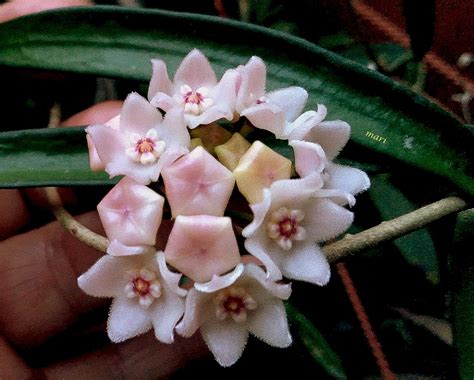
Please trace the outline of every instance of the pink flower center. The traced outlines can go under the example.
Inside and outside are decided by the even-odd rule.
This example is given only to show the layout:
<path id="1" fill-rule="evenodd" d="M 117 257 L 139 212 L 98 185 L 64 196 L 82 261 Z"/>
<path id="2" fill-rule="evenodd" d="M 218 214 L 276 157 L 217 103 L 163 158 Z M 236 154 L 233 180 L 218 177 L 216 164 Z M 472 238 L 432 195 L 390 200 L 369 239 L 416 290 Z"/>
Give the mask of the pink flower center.
<path id="1" fill-rule="evenodd" d="M 230 296 L 222 303 L 222 307 L 223 307 L 226 313 L 235 313 L 239 314 L 243 308 L 244 310 L 245 308 L 245 304 L 242 298 L 240 297 L 236 297 Z"/>
<path id="2" fill-rule="evenodd" d="M 145 138 L 135 133 L 130 134 L 130 146 L 126 149 L 125 153 L 135 162 L 140 163 L 143 165 L 152 164 L 156 162 L 164 151 L 166 147 L 166 143 L 158 139 L 158 133 L 155 129 L 151 129 L 147 132 Z"/>
<path id="3" fill-rule="evenodd" d="M 213 105 L 213 99 L 208 96 L 209 92 L 209 89 L 205 87 L 201 87 L 194 91 L 189 85 L 183 84 L 180 89 L 180 95 L 175 95 L 174 97 L 178 102 L 184 105 L 184 109 L 185 113 L 192 114 L 196 116 L 201 114 L 208 108 Z"/>
<path id="4" fill-rule="evenodd" d="M 134 290 L 137 295 L 142 296 L 146 296 L 149 292 L 151 283 L 148 281 L 140 277 L 138 277 L 132 281 L 133 287 Z"/>
<path id="5" fill-rule="evenodd" d="M 278 227 L 279 225 L 279 230 L 280 236 L 284 236 L 288 239 L 290 239 L 296 234 L 298 226 L 298 222 L 293 218 L 284 218 L 283 220 L 279 222 Z"/>
<path id="6" fill-rule="evenodd" d="M 141 154 L 146 153 L 153 152 L 153 151 L 155 147 L 155 142 L 150 138 L 146 138 L 144 139 L 140 139 L 136 144 L 136 151 Z"/>
<path id="7" fill-rule="evenodd" d="M 267 234 L 271 239 L 275 240 L 278 245 L 285 250 L 291 250 L 294 241 L 303 241 L 306 237 L 306 230 L 300 225 L 304 218 L 304 213 L 300 210 L 289 210 L 285 207 L 282 207 L 271 214 L 269 221 L 267 223 Z"/>
<path id="8" fill-rule="evenodd" d="M 204 97 L 198 92 L 188 91 L 183 97 L 185 103 L 187 103 L 200 104 L 204 99 Z"/>
<path id="9" fill-rule="evenodd" d="M 215 296 L 214 301 L 216 308 L 216 317 L 220 320 L 224 320 L 230 316 L 231 316 L 234 321 L 240 323 L 245 321 L 247 317 L 247 311 L 256 309 L 257 304 L 251 295 L 247 293 L 245 289 L 241 287 L 232 286 L 222 290 Z"/>
<path id="10" fill-rule="evenodd" d="M 126 296 L 131 299 L 138 298 L 139 304 L 147 308 L 153 303 L 153 301 L 161 296 L 161 285 L 157 278 L 155 273 L 145 268 L 138 270 L 131 270 L 125 273 L 125 279 L 128 281 L 124 289 Z"/>

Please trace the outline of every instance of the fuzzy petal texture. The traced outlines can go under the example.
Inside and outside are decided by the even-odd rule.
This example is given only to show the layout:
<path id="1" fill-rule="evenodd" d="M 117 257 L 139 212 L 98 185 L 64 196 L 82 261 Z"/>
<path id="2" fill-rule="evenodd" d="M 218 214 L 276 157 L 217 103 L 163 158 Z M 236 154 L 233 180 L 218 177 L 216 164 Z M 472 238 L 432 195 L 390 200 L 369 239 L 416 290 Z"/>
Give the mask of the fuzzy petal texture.
<path id="1" fill-rule="evenodd" d="M 173 83 L 176 93 L 180 86 L 186 84 L 193 88 L 206 87 L 213 87 L 218 83 L 214 72 L 209 62 L 202 52 L 194 48 L 183 60 L 177 70 L 174 77 Z"/>
<path id="2" fill-rule="evenodd" d="M 86 131 L 93 141 L 99 156 L 106 166 L 106 170 L 111 177 L 118 175 L 126 175 L 143 184 L 147 184 L 158 179 L 162 168 L 170 164 L 181 155 L 187 152 L 190 144 L 190 138 L 186 128 L 182 114 L 178 112 L 169 112 L 163 121 L 161 114 L 143 98 L 137 94 L 131 93 L 125 101 L 120 118 L 120 130 L 114 130 L 102 125 L 95 125 L 88 127 Z"/>
<path id="3" fill-rule="evenodd" d="M 282 299 L 287 299 L 291 293 L 291 288 L 289 284 L 283 284 L 267 281 L 264 270 L 253 264 L 246 264 L 244 271 L 234 284 L 226 288 L 213 293 L 202 293 L 194 289 L 190 290 L 186 299 L 186 306 L 183 318 L 176 328 L 179 335 L 190 336 L 200 328 L 203 337 L 219 364 L 223 366 L 229 366 L 235 363 L 242 354 L 245 347 L 249 331 L 258 338 L 275 347 L 286 347 L 291 343 L 286 316 Z M 240 309 L 227 309 L 228 301 L 235 302 L 239 299 Z M 232 312 L 238 314 L 231 316 Z"/>
<path id="4" fill-rule="evenodd" d="M 152 67 L 152 76 L 149 87 L 148 92 L 148 100 L 152 100 L 155 95 L 159 92 L 165 93 L 167 94 L 171 92 L 172 84 L 168 76 L 166 64 L 162 60 L 156 59 L 151 59 Z"/>
<path id="5" fill-rule="evenodd" d="M 176 327 L 176 332 L 183 337 L 190 337 L 200 328 L 203 323 L 211 318 L 215 315 L 215 310 L 213 309 L 212 294 L 202 293 L 193 288 L 187 294 L 185 302 L 185 311 L 182 319 Z"/>
<path id="6" fill-rule="evenodd" d="M 238 90 L 236 106 L 236 111 L 240 114 L 245 109 L 251 106 L 258 99 L 265 94 L 266 76 L 266 65 L 260 57 L 252 56 L 245 66 L 241 66 L 237 69 L 242 75 L 241 83 Z"/>
<path id="7" fill-rule="evenodd" d="M 353 213 L 338 205 L 330 199 L 324 198 L 317 198 L 308 204 L 306 211 L 305 227 L 312 238 L 314 242 L 323 242 L 334 238 L 346 230 L 353 223 Z"/>
<path id="8" fill-rule="evenodd" d="M 293 147 L 294 151 L 295 159 L 295 167 L 296 171 L 300 177 L 305 177 L 314 172 L 321 174 L 326 166 L 326 158 L 323 148 L 318 144 L 312 143 L 304 141 L 293 140 L 289 142 L 289 145 Z"/>
<path id="9" fill-rule="evenodd" d="M 136 93 L 130 93 L 127 97 L 124 103 L 120 117 L 120 129 L 133 133 L 134 132 L 140 135 L 144 135 L 149 130 L 154 127 L 156 127 L 162 122 L 162 115 L 144 98 Z"/>
<path id="10" fill-rule="evenodd" d="M 266 95 L 270 100 L 270 104 L 274 104 L 280 108 L 283 112 L 285 116 L 285 120 L 290 122 L 295 120 L 300 115 L 304 108 L 306 104 L 308 98 L 308 94 L 306 90 L 300 87 L 293 86 L 293 87 L 284 88 L 270 92 Z"/>
<path id="11" fill-rule="evenodd" d="M 126 259 L 116 258 L 108 255 L 104 255 L 86 272 L 78 277 L 78 286 L 87 294 L 97 297 L 114 297 L 122 292 L 126 283 L 123 277 L 123 267 Z"/>
<path id="12" fill-rule="evenodd" d="M 292 342 L 292 339 L 289 331 L 286 313 L 283 303 L 279 300 L 272 299 L 263 304 L 260 305 L 259 313 L 254 313 L 249 319 L 249 323 L 248 328 L 251 334 L 268 344 L 274 347 L 284 348 L 290 346 Z"/>
<path id="13" fill-rule="evenodd" d="M 107 325 L 107 332 L 112 342 L 117 343 L 122 342 L 133 337 L 140 335 L 148 331 L 152 328 L 152 325 L 148 311 L 135 302 L 123 297 L 120 297 L 115 299 L 112 304 Z"/>
<path id="14" fill-rule="evenodd" d="M 330 163 L 326 167 L 327 173 L 329 174 L 329 178 L 325 183 L 325 188 L 332 189 L 340 189 L 354 195 L 366 190 L 370 187 L 370 180 L 366 173 L 356 168 Z"/>
<path id="15" fill-rule="evenodd" d="M 232 365 L 242 356 L 248 337 L 248 331 L 244 325 L 237 324 L 229 320 L 221 321 L 215 319 L 208 321 L 202 326 L 201 330 L 203 338 L 219 364 L 224 367 L 228 367 Z"/>
<path id="16" fill-rule="evenodd" d="M 168 287 L 167 291 L 163 292 L 158 302 L 150 308 L 150 317 L 152 321 L 156 338 L 161 342 L 169 344 L 174 342 L 174 329 L 177 323 L 181 318 L 184 312 L 185 307 L 184 304 L 184 298 L 176 294 L 173 289 Z M 168 286 L 163 283 L 164 288 Z"/>
<path id="17" fill-rule="evenodd" d="M 278 138 L 284 137 L 285 126 L 286 124 L 285 115 L 282 109 L 275 105 L 270 103 L 263 103 L 246 109 L 242 111 L 241 116 L 245 117 L 257 128 L 267 130 L 273 133 Z"/>
<path id="18" fill-rule="evenodd" d="M 156 254 L 145 254 L 137 256 L 117 257 L 107 255 L 102 258 L 78 279 L 79 286 L 90 295 L 112 297 L 114 298 L 109 314 L 108 327 L 109 338 L 114 342 L 120 342 L 144 333 L 154 327 L 157 339 L 166 343 L 172 343 L 174 327 L 184 312 L 184 303 L 183 292 L 176 292 L 168 283 L 161 270 L 158 260 L 160 253 Z"/>
<path id="19" fill-rule="evenodd" d="M 290 279 L 304 281 L 321 286 L 325 285 L 329 282 L 330 276 L 330 267 L 324 254 L 314 243 L 307 243 L 309 244 L 299 246 L 293 251 L 291 255 L 282 255 L 278 258 L 283 271 L 284 276 Z"/>

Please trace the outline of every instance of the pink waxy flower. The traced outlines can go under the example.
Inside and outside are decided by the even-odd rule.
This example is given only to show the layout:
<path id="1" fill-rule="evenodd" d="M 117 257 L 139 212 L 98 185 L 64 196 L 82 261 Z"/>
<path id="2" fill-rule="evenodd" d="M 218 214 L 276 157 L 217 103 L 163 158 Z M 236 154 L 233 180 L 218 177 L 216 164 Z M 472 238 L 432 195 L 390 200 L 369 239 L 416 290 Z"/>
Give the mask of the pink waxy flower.
<path id="1" fill-rule="evenodd" d="M 131 93 L 125 101 L 120 116 L 119 130 L 103 125 L 90 125 L 86 130 L 94 143 L 100 158 L 106 165 L 106 170 L 111 177 L 118 175 L 126 175 L 141 183 L 146 184 L 157 180 L 162 169 L 172 163 L 180 156 L 188 152 L 190 137 L 183 120 L 181 113 L 176 111 L 170 111 L 163 120 L 159 111 L 149 104 L 147 100 L 135 93 Z"/>
<path id="2" fill-rule="evenodd" d="M 263 190 L 263 200 L 259 203 L 250 205 L 254 215 L 254 221 L 243 230 L 242 235 L 247 238 L 244 245 L 247 251 L 259 259 L 266 266 L 268 278 L 272 280 L 279 280 L 283 275 L 290 279 L 300 280 L 322 285 L 328 282 L 330 275 L 329 265 L 324 255 L 316 243 L 325 241 L 335 237 L 348 228 L 353 219 L 353 214 L 326 197 L 329 195 L 333 197 L 337 196 L 351 202 L 354 197 L 341 191 L 327 190 L 321 189 L 323 182 L 320 174 L 314 174 L 301 179 L 275 181 L 268 189 Z"/>
<path id="3" fill-rule="evenodd" d="M 173 218 L 179 215 L 196 215 L 203 214 L 219 216 L 223 215 L 234 186 L 234 178 L 231 172 L 226 168 L 202 147 L 197 147 L 191 152 L 183 156 L 163 171 L 162 175 L 165 185 L 167 198 L 170 204 Z"/>
<path id="4" fill-rule="evenodd" d="M 97 207 L 101 221 L 107 236 L 111 242 L 108 248 L 108 253 L 116 256 L 140 254 L 147 252 L 154 252 L 153 244 L 155 244 L 157 232 L 161 223 L 163 210 L 164 198 L 146 186 L 142 185 L 127 177 L 125 177 L 104 197 Z"/>
<path id="5" fill-rule="evenodd" d="M 166 259 L 168 263 L 193 280 L 199 283 L 220 281 L 219 276 L 236 268 L 240 262 L 239 248 L 232 227 L 231 218 L 205 215 L 195 216 L 177 216 L 175 223 L 169 237 L 165 250 Z M 228 279 L 232 282 L 232 275 Z M 213 287 L 212 283 L 208 286 Z"/>
<path id="6" fill-rule="evenodd" d="M 207 124 L 223 118 L 232 120 L 235 106 L 236 88 L 239 75 L 235 70 L 228 70 L 219 82 L 207 58 L 199 50 L 194 49 L 185 57 L 176 72 L 172 83 L 168 77 L 166 65 L 162 60 L 152 60 L 153 72 L 148 93 L 148 97 L 151 103 L 167 112 L 174 108 L 182 111 L 187 125 L 192 129 L 201 124 Z"/>
<path id="7" fill-rule="evenodd" d="M 282 348 L 287 347 L 291 344 L 292 340 L 289 332 L 286 314 L 282 299 L 288 299 L 291 293 L 291 285 L 267 281 L 264 270 L 253 264 L 246 264 L 244 272 L 236 282 L 230 286 L 213 293 L 204 293 L 192 288 L 186 298 L 186 306 L 183 318 L 176 328 L 177 333 L 185 337 L 191 337 L 199 328 L 206 343 L 220 365 L 229 366 L 235 363 L 242 354 L 248 338 L 249 332 L 269 345 Z"/>
<path id="8" fill-rule="evenodd" d="M 186 292 L 178 287 L 180 276 L 170 272 L 165 263 L 163 253 L 124 257 L 103 256 L 85 273 L 78 278 L 79 287 L 88 294 L 93 296 L 114 298 L 109 315 L 107 330 L 110 338 L 113 342 L 120 342 L 144 333 L 153 327 L 158 340 L 165 343 L 172 343 L 174 339 L 174 328 L 184 311 L 184 296 Z"/>
<path id="9" fill-rule="evenodd" d="M 306 103 L 308 96 L 307 92 L 303 88 L 294 86 L 277 90 L 270 92 L 265 92 L 266 82 L 266 67 L 264 62 L 260 58 L 253 56 L 245 66 L 240 66 L 237 69 L 242 76 L 241 83 L 238 92 L 236 104 L 236 111 L 241 116 L 245 116 L 255 127 L 267 130 L 275 134 L 276 138 L 285 138 L 286 132 L 287 124 L 294 121 L 301 113 Z"/>

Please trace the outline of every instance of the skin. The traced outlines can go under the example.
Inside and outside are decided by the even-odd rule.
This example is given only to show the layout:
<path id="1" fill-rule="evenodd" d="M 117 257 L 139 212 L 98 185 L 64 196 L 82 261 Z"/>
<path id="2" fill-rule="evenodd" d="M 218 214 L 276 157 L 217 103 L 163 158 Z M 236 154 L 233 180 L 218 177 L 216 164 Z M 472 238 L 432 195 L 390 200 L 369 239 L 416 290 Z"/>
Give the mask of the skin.
<path id="1" fill-rule="evenodd" d="M 73 324 L 94 310 L 106 307 L 110 300 L 91 297 L 85 294 L 78 288 L 76 278 L 87 269 L 103 254 L 79 242 L 55 221 L 40 228 L 17 234 L 18 229 L 24 230 L 32 214 L 27 204 L 43 202 L 40 188 L 26 192 L 17 190 L 0 190 L 0 267 L 0 379 L 25 379 L 38 378 L 57 379 L 72 378 L 77 379 L 114 378 L 141 379 L 166 377 L 189 361 L 205 354 L 206 350 L 200 338 L 182 339 L 176 336 L 176 342 L 171 345 L 162 344 L 156 340 L 152 332 L 120 344 L 110 343 L 82 356 L 61 361 L 55 361 L 42 368 L 31 368 L 19 352 L 40 347 L 50 338 L 64 331 L 78 328 Z M 80 113 L 63 123 L 64 126 L 104 122 L 119 113 L 121 102 L 106 102 L 92 107 Z M 79 221 L 98 233 L 103 233 L 96 211 L 78 216 Z M 81 333 L 73 336 L 87 337 Z M 75 344 L 68 340 L 67 344 Z M 166 237 L 161 236 L 160 242 Z"/>

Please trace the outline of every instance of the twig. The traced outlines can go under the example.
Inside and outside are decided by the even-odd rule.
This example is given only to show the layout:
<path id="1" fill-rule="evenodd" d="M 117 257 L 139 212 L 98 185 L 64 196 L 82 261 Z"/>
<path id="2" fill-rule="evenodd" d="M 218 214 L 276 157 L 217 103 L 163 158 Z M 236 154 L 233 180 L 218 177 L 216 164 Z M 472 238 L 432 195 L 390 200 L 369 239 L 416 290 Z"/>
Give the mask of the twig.
<path id="1" fill-rule="evenodd" d="M 90 230 L 79 222 L 68 212 L 64 209 L 56 187 L 47 187 L 45 190 L 46 196 L 51 210 L 60 224 L 74 236 L 79 240 L 92 247 L 102 252 L 106 252 L 109 242 L 107 238 Z"/>
<path id="2" fill-rule="evenodd" d="M 347 234 L 343 239 L 327 245 L 322 249 L 330 262 L 333 262 L 342 259 L 350 254 L 374 247 L 379 244 L 404 235 L 415 230 L 419 229 L 428 224 L 452 213 L 462 210 L 467 205 L 464 201 L 457 197 L 449 197 L 428 205 L 409 213 L 389 221 L 385 221 L 376 226 L 354 235 Z"/>

